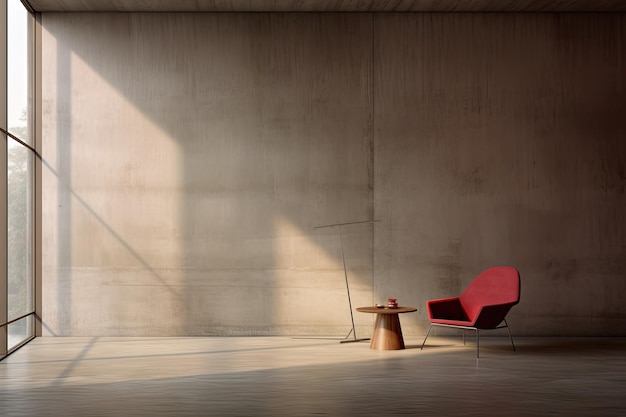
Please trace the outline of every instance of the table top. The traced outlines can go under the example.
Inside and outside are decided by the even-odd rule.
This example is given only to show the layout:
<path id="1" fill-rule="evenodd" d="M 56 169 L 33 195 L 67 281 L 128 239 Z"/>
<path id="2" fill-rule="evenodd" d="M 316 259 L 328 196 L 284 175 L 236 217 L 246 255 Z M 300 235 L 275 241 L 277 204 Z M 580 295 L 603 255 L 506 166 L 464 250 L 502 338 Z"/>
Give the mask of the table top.
<path id="1" fill-rule="evenodd" d="M 417 308 L 413 307 L 404 307 L 390 308 L 386 307 L 382 308 L 379 308 L 375 306 L 369 306 L 367 307 L 358 307 L 356 310 L 360 312 L 368 313 L 387 314 L 395 314 L 413 312 L 417 311 Z"/>

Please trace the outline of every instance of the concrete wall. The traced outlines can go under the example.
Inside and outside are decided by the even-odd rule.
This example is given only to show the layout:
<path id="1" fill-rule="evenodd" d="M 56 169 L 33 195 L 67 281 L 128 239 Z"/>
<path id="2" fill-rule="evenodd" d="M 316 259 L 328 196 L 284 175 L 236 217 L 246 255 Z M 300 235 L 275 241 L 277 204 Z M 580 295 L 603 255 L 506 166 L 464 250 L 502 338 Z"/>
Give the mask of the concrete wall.
<path id="1" fill-rule="evenodd" d="M 347 334 L 351 327 L 338 231 L 313 228 L 319 225 L 370 219 L 373 215 L 371 100 L 372 71 L 371 16 L 345 15 L 44 14 L 44 155 L 48 168 L 44 174 L 44 321 L 51 334 L 68 335 Z M 372 304 L 372 225 L 346 228 L 345 244 L 355 304 Z M 364 329 L 370 330 L 369 317 L 359 317 Z"/>
<path id="2" fill-rule="evenodd" d="M 510 323 L 517 334 L 623 334 L 626 310 L 620 297 L 626 289 L 624 190 L 626 142 L 624 15 L 483 14 L 43 14 L 43 311 L 44 335 L 87 335 L 330 334 L 343 336 L 351 329 L 337 229 L 313 229 L 317 225 L 380 218 L 377 224 L 342 228 L 353 306 L 368 305 L 396 296 L 402 304 L 419 306 L 418 313 L 402 317 L 406 334 L 422 334 L 426 328 L 425 299 L 456 294 L 481 270 L 493 264 L 514 264 L 522 273 L 522 302 L 511 312 Z M 372 317 L 355 313 L 358 334 L 371 333 Z"/>
<path id="3" fill-rule="evenodd" d="M 509 323 L 517 333 L 533 335 L 624 335 L 626 320 L 626 306 L 621 299 L 626 292 L 626 198 L 626 15 L 495 14 L 441 15 L 381 15 L 376 22 L 375 59 L 375 215 L 383 221 L 375 239 L 375 282 L 377 294 L 385 287 L 410 296 L 410 302 L 422 306 L 427 299 L 459 293 L 475 275 L 490 265 L 506 264 L 519 268 L 522 278 L 521 303 L 511 311 Z M 424 308 L 420 315 L 406 318 L 423 331 Z"/>

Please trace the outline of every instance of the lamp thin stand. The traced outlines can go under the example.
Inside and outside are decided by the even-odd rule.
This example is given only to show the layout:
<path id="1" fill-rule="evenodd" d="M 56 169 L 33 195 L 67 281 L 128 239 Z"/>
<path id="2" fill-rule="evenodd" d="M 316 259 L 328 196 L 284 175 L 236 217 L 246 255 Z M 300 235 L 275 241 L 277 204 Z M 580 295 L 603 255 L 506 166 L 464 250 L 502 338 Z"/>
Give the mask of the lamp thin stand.
<path id="1" fill-rule="evenodd" d="M 354 318 L 351 300 L 347 270 L 345 258 L 342 234 L 341 230 L 341 226 L 364 223 L 371 223 L 379 221 L 377 220 L 370 220 L 368 221 L 360 221 L 356 222 L 342 223 L 328 225 L 318 226 L 314 229 L 324 228 L 337 227 L 339 233 L 341 249 L 343 267 L 349 305 L 351 320 L 352 327 L 350 331 L 343 340 L 340 341 L 340 343 L 346 343 L 364 341 L 370 340 L 370 338 L 357 338 L 356 331 L 354 322 Z M 348 339 L 352 333 L 353 337 L 352 339 Z"/>

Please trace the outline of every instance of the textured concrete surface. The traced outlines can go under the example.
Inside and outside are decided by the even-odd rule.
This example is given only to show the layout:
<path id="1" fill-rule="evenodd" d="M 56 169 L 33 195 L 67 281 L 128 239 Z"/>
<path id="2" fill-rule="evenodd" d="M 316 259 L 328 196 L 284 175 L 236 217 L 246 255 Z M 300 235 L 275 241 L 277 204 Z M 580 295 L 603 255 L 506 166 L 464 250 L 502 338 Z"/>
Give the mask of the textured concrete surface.
<path id="1" fill-rule="evenodd" d="M 49 334 L 68 335 L 246 335 L 347 333 L 351 327 L 338 231 L 313 227 L 372 218 L 371 57 L 371 16 L 241 15 L 184 15 L 46 14 L 44 18 L 44 156 L 48 168 L 44 173 L 44 321 Z M 353 300 L 357 305 L 372 305 L 372 225 L 361 225 L 343 229 Z M 365 328 L 369 326 L 368 318 L 356 317 Z"/>
<path id="2" fill-rule="evenodd" d="M 626 369 L 626 340 L 603 338 L 516 338 L 517 352 L 513 352 L 506 336 L 481 339 L 481 358 L 477 361 L 473 345 L 464 347 L 460 338 L 432 338 L 423 350 L 418 349 L 422 339 L 406 339 L 408 349 L 401 351 L 373 351 L 364 343 L 341 344 L 328 340 L 297 340 L 283 337 L 231 338 L 39 338 L 0 363 L 0 402 L 3 416 L 199 416 L 381 416 L 417 415 L 432 416 L 595 416 L 618 417 L 626 414 L 624 373 Z"/>
<path id="3" fill-rule="evenodd" d="M 402 324 L 405 334 L 424 334 L 426 327 L 425 299 L 458 294 L 477 273 L 496 263 L 516 266 L 522 274 L 522 300 L 508 320 L 515 333 L 529 335 L 624 335 L 626 308 L 620 297 L 626 290 L 624 185 L 626 181 L 625 54 L 625 15 L 618 14 L 67 14 L 43 14 L 43 331 L 49 335 L 241 335 L 344 334 L 351 328 L 337 230 L 313 230 L 316 225 L 380 218 L 380 223 L 347 227 L 343 234 L 354 306 L 371 305 L 395 296 L 401 304 L 420 308 Z M 370 329 L 371 317 L 355 314 L 359 333 Z"/>
<path id="4" fill-rule="evenodd" d="M 519 268 L 522 279 L 521 303 L 511 311 L 509 322 L 521 335 L 623 335 L 626 328 L 626 306 L 621 299 L 626 290 L 626 210 L 626 112 L 626 69 L 622 58 L 626 52 L 626 15 L 502 15 L 381 15 L 376 23 L 375 212 L 382 223 L 375 236 L 376 294 L 385 289 L 410 296 L 413 304 L 424 305 L 425 300 L 457 294 L 481 271 L 491 265 L 511 265 Z M 427 328 L 422 316 L 412 317 L 422 333 Z"/>

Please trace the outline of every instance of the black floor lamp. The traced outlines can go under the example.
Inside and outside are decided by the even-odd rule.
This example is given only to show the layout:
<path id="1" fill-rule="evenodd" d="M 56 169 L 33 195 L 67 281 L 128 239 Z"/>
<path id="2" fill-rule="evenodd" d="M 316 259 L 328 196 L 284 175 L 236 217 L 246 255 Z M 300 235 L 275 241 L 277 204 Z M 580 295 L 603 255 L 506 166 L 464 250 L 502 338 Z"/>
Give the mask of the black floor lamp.
<path id="1" fill-rule="evenodd" d="M 348 277 L 345 259 L 342 236 L 341 227 L 346 225 L 361 224 L 377 222 L 380 220 L 368 220 L 366 221 L 362 221 L 324 225 L 314 227 L 314 229 L 329 228 L 337 228 L 339 235 L 340 239 L 342 259 L 348 300 L 352 325 L 352 328 L 348 334 L 340 343 L 356 342 L 370 340 L 369 338 L 357 338 L 354 321 L 353 311 L 351 301 Z M 351 333 L 353 335 L 353 339 L 348 339 Z"/>

